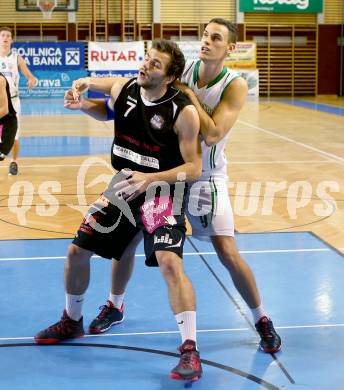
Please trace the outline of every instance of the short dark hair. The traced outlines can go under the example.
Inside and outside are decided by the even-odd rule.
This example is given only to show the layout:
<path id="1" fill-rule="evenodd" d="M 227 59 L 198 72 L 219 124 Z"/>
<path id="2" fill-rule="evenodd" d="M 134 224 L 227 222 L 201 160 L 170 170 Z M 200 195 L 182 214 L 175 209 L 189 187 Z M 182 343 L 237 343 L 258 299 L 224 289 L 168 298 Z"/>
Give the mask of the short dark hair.
<path id="1" fill-rule="evenodd" d="M 219 24 L 224 26 L 228 29 L 229 35 L 229 42 L 232 43 L 236 43 L 236 42 L 238 38 L 238 29 L 236 24 L 225 19 L 221 18 L 214 18 L 210 20 L 208 24 L 213 23 Z"/>
<path id="2" fill-rule="evenodd" d="M 152 40 L 152 48 L 157 50 L 160 52 L 168 54 L 170 57 L 170 61 L 166 71 L 166 76 L 174 76 L 176 80 L 182 75 L 185 65 L 185 59 L 183 54 L 181 50 L 178 45 L 174 42 L 169 40 L 162 39 Z"/>
<path id="3" fill-rule="evenodd" d="M 0 27 L 0 32 L 3 31 L 5 31 L 10 32 L 12 37 L 13 37 L 13 33 L 11 29 L 8 27 Z"/>

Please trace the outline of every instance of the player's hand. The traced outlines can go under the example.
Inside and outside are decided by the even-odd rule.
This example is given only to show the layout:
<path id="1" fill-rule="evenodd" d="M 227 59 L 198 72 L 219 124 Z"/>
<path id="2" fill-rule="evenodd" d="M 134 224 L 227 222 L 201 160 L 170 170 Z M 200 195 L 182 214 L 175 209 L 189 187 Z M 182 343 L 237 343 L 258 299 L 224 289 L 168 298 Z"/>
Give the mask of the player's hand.
<path id="1" fill-rule="evenodd" d="M 118 183 L 114 187 L 115 192 L 116 190 L 116 195 L 124 199 L 128 202 L 136 198 L 140 195 L 145 192 L 147 188 L 152 181 L 151 175 L 150 174 L 134 171 L 132 171 L 130 176 L 124 180 Z"/>
<path id="2" fill-rule="evenodd" d="M 77 80 L 73 81 L 72 88 L 72 90 L 75 100 L 78 100 L 82 94 L 88 90 L 90 85 L 90 78 L 88 77 L 84 77 L 86 78 L 81 78 Z"/>
<path id="3" fill-rule="evenodd" d="M 73 91 L 71 89 L 67 91 L 66 92 L 64 96 L 64 107 L 71 110 L 77 110 L 81 109 L 81 105 L 82 105 L 80 98 L 79 98 L 76 100 L 75 100 Z"/>
<path id="4" fill-rule="evenodd" d="M 134 171 L 131 177 L 127 179 L 127 181 L 131 187 L 131 188 L 135 190 L 127 199 L 127 201 L 130 201 L 136 198 L 140 195 L 146 191 L 147 187 L 151 184 L 152 180 L 152 176 L 150 174 Z"/>
<path id="5" fill-rule="evenodd" d="M 37 85 L 38 83 L 38 79 L 34 77 L 30 78 L 29 78 L 27 82 L 27 86 L 30 90 L 31 89 Z"/>

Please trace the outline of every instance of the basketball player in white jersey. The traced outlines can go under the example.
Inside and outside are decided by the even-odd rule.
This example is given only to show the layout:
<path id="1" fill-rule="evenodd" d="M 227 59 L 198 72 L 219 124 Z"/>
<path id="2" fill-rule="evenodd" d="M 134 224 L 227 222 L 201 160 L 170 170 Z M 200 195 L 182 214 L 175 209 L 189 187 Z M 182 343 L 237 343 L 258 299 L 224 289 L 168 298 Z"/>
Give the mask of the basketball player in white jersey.
<path id="1" fill-rule="evenodd" d="M 252 271 L 238 251 L 234 236 L 234 220 L 228 192 L 227 163 L 224 150 L 231 130 L 246 100 L 248 88 L 246 82 L 235 72 L 224 67 L 225 58 L 234 50 L 237 37 L 237 26 L 223 19 L 217 18 L 211 20 L 205 29 L 202 39 L 199 60 L 186 65 L 181 82 L 177 86 L 185 92 L 197 109 L 200 119 L 201 126 L 203 170 L 201 179 L 190 187 L 188 207 L 186 213 L 191 224 L 193 237 L 203 240 L 211 240 L 218 256 L 224 266 L 229 272 L 236 288 L 251 310 L 256 329 L 260 336 L 260 348 L 267 353 L 277 352 L 281 346 L 281 339 L 274 329 L 272 321 L 264 310 Z M 113 262 L 111 292 L 108 300 L 97 317 L 90 324 L 90 333 L 106 332 L 112 325 L 122 322 L 124 317 L 123 304 L 124 292 L 133 270 L 133 258 L 129 258 L 121 263 Z M 109 93 L 112 85 L 111 78 L 103 79 L 87 78 L 75 82 L 75 90 L 87 88 Z"/>
<path id="2" fill-rule="evenodd" d="M 27 87 L 30 89 L 36 85 L 38 81 L 32 74 L 28 68 L 24 59 L 12 50 L 10 49 L 13 42 L 12 31 L 7 27 L 0 27 L 0 70 L 5 76 L 10 86 L 10 90 L 12 103 L 17 115 L 18 127 L 12 151 L 12 161 L 9 167 L 9 175 L 18 175 L 18 166 L 17 161 L 19 150 L 20 118 L 20 112 L 19 87 L 19 82 L 20 72 L 27 78 Z"/>
<path id="3" fill-rule="evenodd" d="M 267 353 L 277 352 L 281 346 L 281 339 L 274 329 L 272 322 L 264 310 L 252 271 L 240 254 L 236 246 L 234 235 L 234 220 L 228 190 L 227 164 L 225 149 L 231 129 L 235 123 L 240 111 L 246 100 L 248 88 L 246 82 L 234 71 L 224 67 L 224 59 L 234 50 L 237 37 L 237 27 L 232 23 L 220 18 L 213 18 L 206 27 L 202 39 L 199 60 L 187 64 L 178 87 L 185 92 L 196 107 L 200 117 L 202 142 L 202 162 L 203 170 L 201 178 L 191 189 L 189 193 L 189 204 L 187 215 L 191 225 L 193 237 L 203 240 L 211 240 L 214 247 L 222 263 L 229 272 L 236 288 L 251 310 L 256 328 L 261 337 L 260 348 Z M 196 215 L 192 208 L 193 204 L 203 208 L 209 212 L 202 215 Z"/>

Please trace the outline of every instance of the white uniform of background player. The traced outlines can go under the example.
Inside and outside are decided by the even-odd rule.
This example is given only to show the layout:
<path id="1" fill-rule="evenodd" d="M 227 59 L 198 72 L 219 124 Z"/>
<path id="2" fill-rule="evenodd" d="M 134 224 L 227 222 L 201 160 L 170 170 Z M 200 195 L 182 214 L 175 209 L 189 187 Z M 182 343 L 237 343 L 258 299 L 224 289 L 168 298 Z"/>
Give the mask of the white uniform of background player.
<path id="1" fill-rule="evenodd" d="M 17 159 L 19 152 L 19 139 L 21 118 L 20 117 L 21 110 L 19 96 L 19 71 L 27 78 L 27 87 L 31 89 L 33 87 L 39 82 L 32 74 L 28 68 L 24 59 L 15 53 L 11 48 L 13 42 L 12 31 L 6 27 L 0 27 L 0 70 L 5 76 L 10 86 L 10 90 L 13 106 L 17 113 L 18 125 L 18 129 L 16 135 L 16 137 L 12 151 L 13 159 L 9 167 L 9 175 L 17 175 L 18 171 Z"/>
<path id="2" fill-rule="evenodd" d="M 15 139 L 17 140 L 19 139 L 21 112 L 21 108 L 19 96 L 19 79 L 20 77 L 18 63 L 18 54 L 11 50 L 10 54 L 5 57 L 0 57 L 0 67 L 1 71 L 5 76 L 9 84 L 12 103 L 15 110 L 17 114 L 18 127 Z"/>
<path id="3" fill-rule="evenodd" d="M 256 329 L 261 337 L 260 348 L 268 353 L 277 352 L 281 346 L 281 339 L 275 330 L 262 304 L 253 273 L 237 248 L 234 236 L 234 222 L 227 187 L 227 173 L 225 153 L 225 147 L 231 130 L 246 99 L 248 88 L 246 82 L 233 71 L 227 69 L 224 65 L 225 58 L 234 50 L 237 32 L 236 26 L 232 23 L 220 18 L 213 18 L 205 28 L 201 43 L 200 60 L 192 64 L 185 71 L 182 81 L 189 86 L 179 86 L 188 96 L 198 111 L 200 118 L 200 131 L 205 142 L 202 143 L 203 165 L 203 174 L 202 178 L 203 194 L 193 190 L 196 182 L 190 191 L 190 200 L 188 205 L 189 217 L 192 224 L 194 236 L 201 239 L 210 239 L 221 262 L 228 271 L 236 288 L 250 309 L 254 320 Z M 202 202 L 208 206 L 208 213 L 201 217 L 193 215 L 190 205 L 198 204 L 198 208 L 202 208 Z M 122 292 L 116 289 L 113 281 L 111 293 Z M 116 280 L 116 275 L 113 271 L 113 280 Z"/>

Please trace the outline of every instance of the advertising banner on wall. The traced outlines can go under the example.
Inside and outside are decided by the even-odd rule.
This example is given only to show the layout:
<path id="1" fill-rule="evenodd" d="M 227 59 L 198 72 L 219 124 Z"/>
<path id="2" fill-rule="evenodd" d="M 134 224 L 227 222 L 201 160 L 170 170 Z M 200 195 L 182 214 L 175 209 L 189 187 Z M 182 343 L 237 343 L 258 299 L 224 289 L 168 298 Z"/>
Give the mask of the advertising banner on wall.
<path id="1" fill-rule="evenodd" d="M 175 41 L 175 43 L 177 43 L 179 47 L 182 51 L 184 55 L 186 61 L 191 61 L 196 60 L 199 58 L 199 54 L 201 47 L 201 42 L 196 40 L 191 40 L 189 41 Z M 152 41 L 147 41 L 147 50 L 149 50 L 150 49 L 152 45 Z"/>
<path id="2" fill-rule="evenodd" d="M 251 97 L 259 97 L 259 73 L 258 69 L 252 70 L 248 70 L 244 69 L 242 70 L 236 69 L 236 72 L 238 72 L 240 76 L 244 78 L 246 81 L 248 85 L 248 96 Z"/>
<path id="3" fill-rule="evenodd" d="M 38 70 L 34 72 L 34 73 L 38 80 L 37 86 L 29 90 L 26 85 L 27 81 L 25 77 L 20 77 L 19 88 L 20 98 L 62 98 L 64 94 L 72 85 L 73 80 L 87 76 L 87 72 L 83 70 L 72 70 L 64 72 L 56 71 L 42 71 Z"/>
<path id="4" fill-rule="evenodd" d="M 230 53 L 230 56 L 226 60 L 224 64 L 230 68 L 241 69 L 256 69 L 256 43 L 252 41 L 253 42 L 236 42 L 236 46 L 234 51 Z"/>
<path id="5" fill-rule="evenodd" d="M 177 42 L 176 42 L 182 51 L 186 60 L 186 61 L 197 60 L 199 57 L 199 55 L 201 47 L 201 42 L 199 41 L 179 41 Z"/>
<path id="6" fill-rule="evenodd" d="M 35 72 L 37 70 L 69 70 L 84 69 L 85 65 L 85 44 L 78 42 L 15 42 L 12 46 L 13 50 L 25 59 L 31 71 Z"/>
<path id="7" fill-rule="evenodd" d="M 323 10 L 323 0 L 239 0 L 239 12 L 274 12 L 287 13 L 291 12 L 306 13 L 321 13 Z"/>
<path id="8" fill-rule="evenodd" d="M 90 71 L 88 75 L 90 77 L 108 77 L 117 76 L 130 78 L 137 77 L 138 73 L 138 70 L 120 70 L 116 71 Z M 88 97 L 93 98 L 104 98 L 105 96 L 104 94 L 97 92 L 92 91 L 88 91 Z"/>
<path id="9" fill-rule="evenodd" d="M 235 49 L 225 61 L 225 65 L 231 68 L 242 69 L 256 69 L 256 43 L 252 41 L 248 41 L 244 42 L 237 42 Z M 190 61 L 199 59 L 199 55 L 201 47 L 201 41 L 178 41 L 176 42 L 182 51 L 185 57 L 186 61 Z"/>
<path id="10" fill-rule="evenodd" d="M 247 81 L 249 90 L 247 94 L 251 97 L 259 97 L 259 72 L 256 68 L 256 42 L 247 41 L 245 42 L 237 42 L 235 49 L 225 61 L 225 66 L 235 69 L 235 71 Z M 186 61 L 191 61 L 198 60 L 201 46 L 201 41 L 176 41 L 176 42 L 184 54 Z M 151 46 L 151 42 L 148 42 L 147 47 Z"/>
<path id="11" fill-rule="evenodd" d="M 125 70 L 138 69 L 144 57 L 144 43 L 142 40 L 137 42 L 88 42 L 88 70 L 92 71 L 105 70 Z"/>

